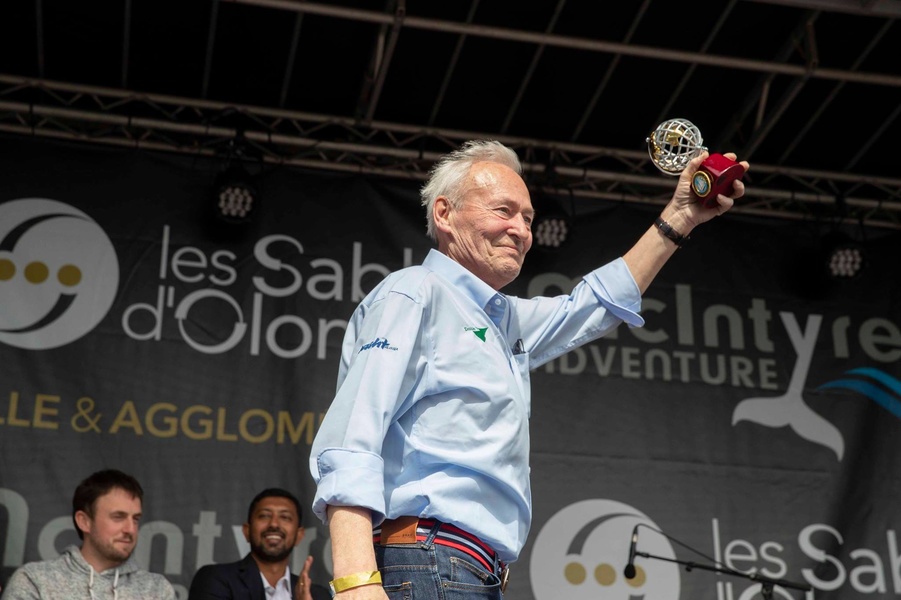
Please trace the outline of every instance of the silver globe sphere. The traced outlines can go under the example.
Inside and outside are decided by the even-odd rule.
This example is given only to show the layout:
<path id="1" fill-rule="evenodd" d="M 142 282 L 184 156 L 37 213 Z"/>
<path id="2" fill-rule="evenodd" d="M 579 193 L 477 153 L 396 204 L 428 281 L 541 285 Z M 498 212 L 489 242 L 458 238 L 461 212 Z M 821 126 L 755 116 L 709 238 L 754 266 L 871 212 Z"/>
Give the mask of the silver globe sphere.
<path id="1" fill-rule="evenodd" d="M 703 140 L 699 129 L 692 123 L 685 119 L 676 118 L 668 120 L 660 124 L 647 139 L 649 154 L 653 163 L 663 172 L 670 175 L 678 175 L 683 171 L 691 160 L 707 149 L 703 144 Z"/>

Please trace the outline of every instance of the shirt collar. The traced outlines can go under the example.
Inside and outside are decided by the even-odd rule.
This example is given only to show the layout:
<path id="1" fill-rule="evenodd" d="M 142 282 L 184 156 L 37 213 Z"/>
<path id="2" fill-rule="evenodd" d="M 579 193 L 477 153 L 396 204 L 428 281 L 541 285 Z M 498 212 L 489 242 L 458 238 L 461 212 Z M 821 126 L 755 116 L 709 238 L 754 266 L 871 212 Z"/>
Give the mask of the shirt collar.
<path id="1" fill-rule="evenodd" d="M 280 588 L 286 590 L 290 597 L 291 591 L 290 569 L 286 566 L 285 572 L 281 578 L 277 581 L 275 587 L 271 586 L 266 578 L 261 571 L 260 575 L 262 579 L 263 585 L 268 597 L 272 597 Z"/>
<path id="2" fill-rule="evenodd" d="M 422 265 L 438 274 L 453 285 L 482 309 L 497 327 L 501 328 L 507 305 L 507 300 L 505 296 L 494 289 L 458 263 L 439 251 L 431 249 Z"/>
<path id="3" fill-rule="evenodd" d="M 437 250 L 431 249 L 423 262 L 424 266 L 440 275 L 469 297 L 480 307 L 484 308 L 493 298 L 503 296 L 461 265 Z"/>

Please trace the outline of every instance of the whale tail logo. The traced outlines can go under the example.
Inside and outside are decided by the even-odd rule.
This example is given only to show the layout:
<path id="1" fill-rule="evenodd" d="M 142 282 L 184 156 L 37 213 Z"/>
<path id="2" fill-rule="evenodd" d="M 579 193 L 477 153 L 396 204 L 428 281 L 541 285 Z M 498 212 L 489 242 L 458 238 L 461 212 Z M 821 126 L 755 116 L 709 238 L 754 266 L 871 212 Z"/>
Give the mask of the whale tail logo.
<path id="1" fill-rule="evenodd" d="M 843 457 L 844 443 L 841 433 L 836 427 L 805 404 L 801 394 L 788 393 L 781 396 L 764 398 L 749 398 L 742 401 L 734 409 L 732 422 L 733 426 L 740 421 L 748 421 L 773 428 L 788 426 L 803 439 L 822 445 L 833 450 L 840 461 Z"/>
<path id="2" fill-rule="evenodd" d="M 769 427 L 776 428 L 788 426 L 803 439 L 822 445 L 834 451 L 839 461 L 843 459 L 844 447 L 844 440 L 838 429 L 831 423 L 811 409 L 805 402 L 802 393 L 807 379 L 815 345 L 822 319 L 822 315 L 810 315 L 803 333 L 793 314 L 782 311 L 780 316 L 798 355 L 786 393 L 776 397 L 748 398 L 738 403 L 733 411 L 732 426 L 741 421 L 748 421 Z"/>

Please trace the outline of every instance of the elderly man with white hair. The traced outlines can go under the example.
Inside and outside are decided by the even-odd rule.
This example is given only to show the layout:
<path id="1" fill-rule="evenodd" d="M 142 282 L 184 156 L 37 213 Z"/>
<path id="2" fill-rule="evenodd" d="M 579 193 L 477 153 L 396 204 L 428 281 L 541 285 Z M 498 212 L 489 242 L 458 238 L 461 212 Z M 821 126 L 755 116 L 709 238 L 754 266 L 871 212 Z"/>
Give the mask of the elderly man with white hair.
<path id="1" fill-rule="evenodd" d="M 692 228 L 730 209 L 745 187 L 737 180 L 730 196 L 720 195 L 709 208 L 691 194 L 690 180 L 708 154 L 695 158 L 682 173 L 672 199 L 634 246 L 623 256 L 585 275 L 568 296 L 524 299 L 505 295 L 499 291 L 517 277 L 532 243 L 533 208 L 516 153 L 496 141 L 472 141 L 437 162 L 421 192 L 430 236 L 438 243 L 422 264 L 392 273 L 361 302 L 349 322 L 344 340 L 336 395 L 313 444 L 309 466 L 318 486 L 312 509 L 330 528 L 334 569 L 333 593 L 342 600 L 401 598 L 444 600 L 459 598 L 499 599 L 505 587 L 509 564 L 517 559 L 529 532 L 532 515 L 529 463 L 530 370 L 609 332 L 622 322 L 641 327 L 641 295 Z"/>

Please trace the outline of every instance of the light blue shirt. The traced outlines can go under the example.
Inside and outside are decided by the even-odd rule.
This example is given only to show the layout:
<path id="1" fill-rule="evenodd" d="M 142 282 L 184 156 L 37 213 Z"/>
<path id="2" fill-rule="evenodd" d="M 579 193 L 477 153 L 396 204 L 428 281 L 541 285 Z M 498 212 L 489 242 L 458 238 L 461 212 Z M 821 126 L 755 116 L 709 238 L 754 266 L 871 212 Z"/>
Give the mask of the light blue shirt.
<path id="1" fill-rule="evenodd" d="M 291 586 L 290 570 L 286 567 L 284 575 L 277 581 L 275 586 L 270 585 L 265 576 L 261 572 L 260 574 L 267 600 L 293 600 L 293 593 Z"/>
<path id="2" fill-rule="evenodd" d="M 509 563 L 516 559 L 524 544 L 531 524 L 531 496 L 529 474 L 530 371 L 573 348 L 604 335 L 622 321 L 640 327 L 640 292 L 622 258 L 589 273 L 569 294 L 551 298 L 522 299 L 498 293 L 450 258 L 432 249 L 423 264 L 392 273 L 363 300 L 349 321 L 342 349 L 337 394 L 322 423 L 311 450 L 310 469 L 318 485 L 312 510 L 326 523 L 327 505 L 366 507 L 372 511 L 374 526 L 387 517 L 420 516 L 451 523 L 479 537 Z"/>

